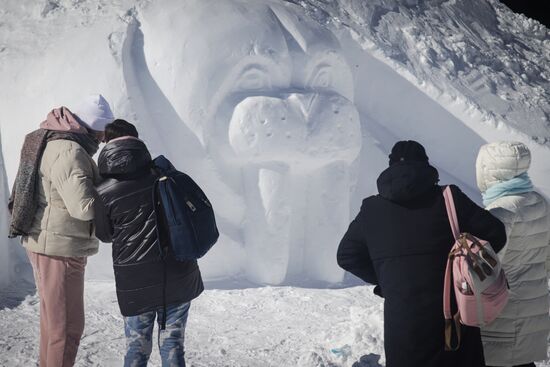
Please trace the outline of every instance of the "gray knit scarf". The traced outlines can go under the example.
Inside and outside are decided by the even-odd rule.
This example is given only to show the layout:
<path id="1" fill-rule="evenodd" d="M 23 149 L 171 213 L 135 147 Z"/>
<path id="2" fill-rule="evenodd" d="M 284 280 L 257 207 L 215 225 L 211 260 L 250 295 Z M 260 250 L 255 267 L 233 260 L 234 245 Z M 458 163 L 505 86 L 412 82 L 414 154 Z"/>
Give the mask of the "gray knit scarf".
<path id="1" fill-rule="evenodd" d="M 38 172 L 42 156 L 47 143 L 54 140 L 69 140 L 77 142 L 80 145 L 92 156 L 97 152 L 99 145 L 98 141 L 92 134 L 79 134 L 67 132 L 52 131 L 44 129 L 39 129 L 28 134 L 25 138 L 21 152 L 20 162 L 14 185 L 8 203 L 8 207 L 12 215 L 8 234 L 9 238 L 28 235 L 34 221 L 34 217 L 38 206 L 37 190 L 38 180 Z"/>

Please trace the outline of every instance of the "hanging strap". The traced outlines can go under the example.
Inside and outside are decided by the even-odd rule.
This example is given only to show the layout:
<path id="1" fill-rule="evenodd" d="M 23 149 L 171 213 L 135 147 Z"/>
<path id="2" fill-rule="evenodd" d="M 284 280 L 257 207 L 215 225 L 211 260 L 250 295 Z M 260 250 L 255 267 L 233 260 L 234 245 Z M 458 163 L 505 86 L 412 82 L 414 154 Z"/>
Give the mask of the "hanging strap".
<path id="1" fill-rule="evenodd" d="M 451 306 L 452 266 L 454 259 L 454 254 L 451 252 L 448 256 L 444 282 L 444 296 L 443 294 L 444 315 L 446 320 L 452 320 L 451 310 Z M 446 207 L 450 225 L 454 236 L 456 241 L 459 237 L 459 230 L 455 207 L 450 186 L 447 186 L 443 192 Z"/>
<path id="2" fill-rule="evenodd" d="M 166 257 L 167 256 L 163 255 L 163 280 L 162 289 L 163 309 L 162 318 L 160 327 L 161 331 L 166 329 L 167 315 L 166 295 L 167 277 L 167 270 Z"/>
<path id="3" fill-rule="evenodd" d="M 459 349 L 461 342 L 461 328 L 460 315 L 458 311 L 452 319 L 445 319 L 445 351 L 456 351 Z M 456 335 L 456 340 L 453 345 L 453 330 Z"/>
<path id="4" fill-rule="evenodd" d="M 451 308 L 451 288 L 452 284 L 451 279 L 452 265 L 453 259 L 449 256 L 447 263 L 445 274 L 444 285 L 444 297 L 443 301 L 444 315 L 445 319 L 452 319 Z"/>
<path id="5" fill-rule="evenodd" d="M 452 232 L 455 239 L 456 240 L 460 237 L 460 232 L 456 209 L 452 193 L 450 186 L 448 186 L 444 189 L 443 193 L 448 217 Z"/>
<path id="6" fill-rule="evenodd" d="M 482 260 L 480 256 L 472 251 L 469 245 L 465 236 L 461 235 L 457 242 L 459 243 L 466 253 L 466 257 L 468 264 L 470 268 L 478 277 L 481 281 L 485 280 L 487 276 L 484 272 L 482 265 Z"/>
<path id="7" fill-rule="evenodd" d="M 155 212 L 157 240 L 159 245 L 159 249 L 161 256 L 163 264 L 162 297 L 162 310 L 163 308 L 162 316 L 160 322 L 160 329 L 165 331 L 166 327 L 167 312 L 166 299 L 167 273 L 167 265 L 166 260 L 167 252 L 167 248 L 162 246 L 160 233 L 159 226 L 161 222 L 162 224 L 161 217 L 162 213 L 159 212 L 162 210 L 159 194 L 160 186 L 160 182 L 166 179 L 165 176 L 161 176 L 154 182 L 152 195 L 154 212 Z"/>
<path id="8" fill-rule="evenodd" d="M 484 280 L 486 277 L 480 265 L 479 261 L 479 255 L 473 253 L 468 245 L 465 237 L 461 237 L 459 240 L 460 245 L 467 251 L 467 256 L 471 261 L 469 264 L 470 269 L 481 279 L 479 280 Z M 476 287 L 472 287 L 472 291 L 475 297 L 478 321 L 479 327 L 484 327 L 485 325 L 484 308 L 482 300 L 482 296 Z"/>
<path id="9" fill-rule="evenodd" d="M 448 257 L 445 274 L 443 297 L 443 307 L 445 322 L 445 351 L 455 351 L 459 349 L 461 338 L 461 330 L 460 315 L 459 311 L 454 315 L 452 315 L 451 304 L 452 271 L 452 267 L 455 256 L 455 254 L 451 252 Z M 444 199 L 450 226 L 455 240 L 459 239 L 460 233 L 456 210 L 450 186 L 447 186 L 443 192 Z M 456 336 L 456 342 L 453 346 L 453 325 Z"/>
<path id="10" fill-rule="evenodd" d="M 445 323 L 445 351 L 455 351 L 459 348 L 461 340 L 461 331 L 460 314 L 458 311 L 453 317 L 451 307 L 451 297 L 452 275 L 452 266 L 454 258 L 454 254 L 450 254 L 448 258 L 445 274 L 443 298 L 443 303 Z M 456 342 L 453 346 L 453 325 L 454 327 L 454 331 L 456 335 Z"/>

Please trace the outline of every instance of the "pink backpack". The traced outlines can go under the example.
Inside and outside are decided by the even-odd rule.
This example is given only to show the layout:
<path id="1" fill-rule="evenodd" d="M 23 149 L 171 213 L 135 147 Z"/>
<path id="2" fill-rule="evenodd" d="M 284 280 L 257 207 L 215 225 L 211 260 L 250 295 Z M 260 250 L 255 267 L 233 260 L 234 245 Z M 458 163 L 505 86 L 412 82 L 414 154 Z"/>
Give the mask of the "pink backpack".
<path id="1" fill-rule="evenodd" d="M 508 285 L 498 257 L 488 242 L 477 238 L 469 233 L 461 233 L 459 227 L 453 196 L 449 186 L 443 191 L 448 216 L 455 242 L 449 254 L 446 268 L 444 286 L 443 303 L 445 322 L 445 350 L 456 351 L 460 345 L 460 323 L 470 326 L 481 327 L 495 320 L 508 301 Z M 451 282 L 453 283 L 456 302 L 458 307 L 458 312 L 452 316 L 451 307 Z M 452 343 L 453 323 L 456 334 L 456 343 Z"/>

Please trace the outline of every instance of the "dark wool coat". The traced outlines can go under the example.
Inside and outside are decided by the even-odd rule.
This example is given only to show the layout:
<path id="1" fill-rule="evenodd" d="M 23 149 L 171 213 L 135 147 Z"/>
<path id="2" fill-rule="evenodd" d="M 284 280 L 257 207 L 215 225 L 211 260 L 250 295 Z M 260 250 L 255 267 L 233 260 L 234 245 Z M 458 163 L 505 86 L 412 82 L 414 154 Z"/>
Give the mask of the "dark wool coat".
<path id="1" fill-rule="evenodd" d="M 364 199 L 360 212 L 350 226 L 340 244 L 337 257 L 340 266 L 368 283 L 377 285 L 376 293 L 384 297 L 384 337 L 387 367 L 441 367 L 456 366 L 467 367 L 484 366 L 483 352 L 479 329 L 462 326 L 462 347 L 456 352 L 444 352 L 443 283 L 447 257 L 454 241 L 446 212 L 442 188 L 436 184 L 438 180 L 437 170 L 426 163 L 418 162 L 399 162 L 389 167 L 378 179 L 379 194 Z M 456 206 L 461 231 L 469 233 L 489 241 L 495 250 L 499 251 L 505 244 L 506 236 L 503 224 L 488 212 L 475 204 L 457 186 L 451 186 Z"/>
<path id="2" fill-rule="evenodd" d="M 188 302 L 197 297 L 204 289 L 200 272 L 196 261 L 178 262 L 169 253 L 165 264 L 162 259 L 160 248 L 167 245 L 163 237 L 159 242 L 152 198 L 153 185 L 157 177 L 153 170 L 151 157 L 144 143 L 136 139 L 125 139 L 111 142 L 104 147 L 99 158 L 99 173 L 106 179 L 98 188 L 99 199 L 95 211 L 96 235 L 102 242 L 113 242 L 112 253 L 118 301 L 123 316 L 133 316 L 163 307 L 163 272 L 166 271 L 166 305 Z M 162 237 L 163 229 L 159 228 Z"/>

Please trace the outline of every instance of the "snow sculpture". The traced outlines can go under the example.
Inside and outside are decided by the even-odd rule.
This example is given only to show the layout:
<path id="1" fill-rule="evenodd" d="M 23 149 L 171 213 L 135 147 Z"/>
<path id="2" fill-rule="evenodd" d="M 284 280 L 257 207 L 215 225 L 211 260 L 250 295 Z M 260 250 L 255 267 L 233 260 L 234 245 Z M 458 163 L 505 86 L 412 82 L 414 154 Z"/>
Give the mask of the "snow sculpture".
<path id="1" fill-rule="evenodd" d="M 2 236 L 2 240 L 0 243 L 0 289 L 1 289 L 8 285 L 12 279 L 13 270 L 13 266 L 10 260 L 11 257 L 10 250 L 13 241 L 7 239 L 8 235 L 9 217 L 9 212 L 5 209 L 0 212 L 0 235 Z M 1 200 L 4 205 L 4 208 L 7 206 L 8 192 L 6 173 L 4 168 L 3 157 L 0 149 L 0 188 Z"/>
<path id="2" fill-rule="evenodd" d="M 2 239 L 0 241 L 0 291 L 13 285 L 16 281 L 23 280 L 29 282 L 33 282 L 32 273 L 23 249 L 14 239 L 8 239 L 8 232 L 10 215 L 7 209 L 0 210 L 0 235 Z M 0 200 L 5 209 L 7 205 L 9 195 L 9 191 L 1 146 L 0 144 Z"/>
<path id="3" fill-rule="evenodd" d="M 277 284 L 295 279 L 307 279 L 328 282 L 340 282 L 344 277 L 335 260 L 337 245 L 349 222 L 350 192 L 355 169 L 353 164 L 361 148 L 360 116 L 352 103 L 354 86 L 351 73 L 334 35 L 316 22 L 301 16 L 298 7 L 289 11 L 291 5 L 267 1 L 245 1 L 189 0 L 183 2 L 167 1 L 158 3 L 142 16 L 141 28 L 144 36 L 144 52 L 149 71 L 160 89 L 184 123 L 195 133 L 204 148 L 217 164 L 221 175 L 234 191 L 242 194 L 247 205 L 245 223 L 239 223 L 246 256 L 245 269 L 249 279 L 258 283 Z"/>

